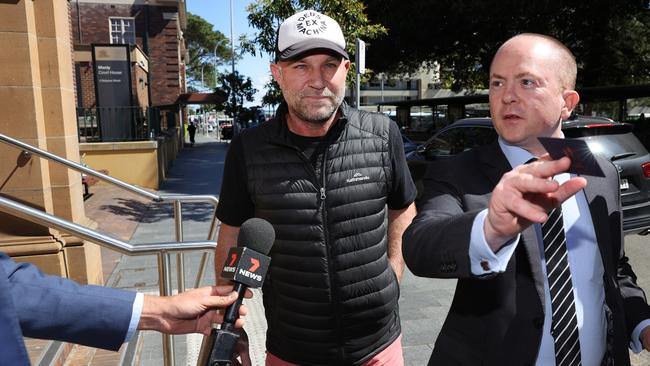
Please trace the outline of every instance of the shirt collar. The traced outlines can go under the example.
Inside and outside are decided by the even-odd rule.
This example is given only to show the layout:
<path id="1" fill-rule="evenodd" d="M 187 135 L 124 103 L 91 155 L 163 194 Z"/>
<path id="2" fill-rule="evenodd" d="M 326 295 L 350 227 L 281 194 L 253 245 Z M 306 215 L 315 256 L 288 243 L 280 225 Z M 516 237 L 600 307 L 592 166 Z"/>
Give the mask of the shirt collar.
<path id="1" fill-rule="evenodd" d="M 512 168 L 525 164 L 526 162 L 535 157 L 531 153 L 524 149 L 518 146 L 509 144 L 500 137 L 499 136 L 498 141 L 502 151 L 506 157 Z"/>

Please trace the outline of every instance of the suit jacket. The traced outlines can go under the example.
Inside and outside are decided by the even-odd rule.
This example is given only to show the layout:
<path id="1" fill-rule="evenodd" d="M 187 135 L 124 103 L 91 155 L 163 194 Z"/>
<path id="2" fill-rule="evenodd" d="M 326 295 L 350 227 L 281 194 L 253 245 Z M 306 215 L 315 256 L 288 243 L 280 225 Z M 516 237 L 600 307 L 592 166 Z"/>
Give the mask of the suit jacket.
<path id="1" fill-rule="evenodd" d="M 504 273 L 483 277 L 474 276 L 470 271 L 469 248 L 471 228 L 476 214 L 487 207 L 491 193 L 503 174 L 512 169 L 497 142 L 465 152 L 448 160 L 430 166 L 425 179 L 425 189 L 422 199 L 418 203 L 418 215 L 404 234 L 403 255 L 410 270 L 417 276 L 459 279 L 451 308 L 435 345 L 429 365 L 534 365 L 541 342 L 544 318 L 544 276 L 542 272 L 539 249 L 533 225 L 523 231 L 520 241 Z M 650 318 L 650 311 L 643 292 L 636 284 L 636 278 L 624 253 L 618 174 L 611 162 L 599 159 L 599 164 L 607 177 L 584 177 L 589 181 L 585 191 L 604 268 L 605 308 L 608 320 L 607 358 L 617 365 L 629 365 L 628 345 L 631 332 L 641 320 Z"/>
<path id="2" fill-rule="evenodd" d="M 44 275 L 35 266 L 25 263 L 17 263 L 0 251 L 0 365 L 29 365 L 29 361 L 23 340 L 23 336 L 46 339 L 53 339 L 113 350 L 117 350 L 124 341 L 131 318 L 135 293 L 97 286 L 84 286 L 60 277 Z"/>

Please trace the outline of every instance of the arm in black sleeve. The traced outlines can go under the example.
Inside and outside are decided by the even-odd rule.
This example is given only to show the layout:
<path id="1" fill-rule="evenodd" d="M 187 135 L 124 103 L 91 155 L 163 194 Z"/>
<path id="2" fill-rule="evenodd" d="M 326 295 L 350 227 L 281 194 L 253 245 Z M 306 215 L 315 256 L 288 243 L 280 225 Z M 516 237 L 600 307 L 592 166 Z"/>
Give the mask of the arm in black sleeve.
<path id="1" fill-rule="evenodd" d="M 228 150 L 224 167 L 222 183 L 217 210 L 217 216 L 220 221 L 231 226 L 239 227 L 246 220 L 254 216 L 254 206 L 247 188 L 247 177 L 244 154 L 243 142 L 241 138 L 242 135 L 237 135 L 232 141 Z"/>
<path id="2" fill-rule="evenodd" d="M 408 207 L 415 199 L 417 193 L 416 188 L 407 165 L 404 150 L 402 138 L 399 128 L 395 122 L 391 120 L 389 134 L 389 145 L 391 160 L 391 164 L 393 172 L 392 183 L 392 189 L 388 196 L 387 203 L 389 209 L 402 209 Z"/>

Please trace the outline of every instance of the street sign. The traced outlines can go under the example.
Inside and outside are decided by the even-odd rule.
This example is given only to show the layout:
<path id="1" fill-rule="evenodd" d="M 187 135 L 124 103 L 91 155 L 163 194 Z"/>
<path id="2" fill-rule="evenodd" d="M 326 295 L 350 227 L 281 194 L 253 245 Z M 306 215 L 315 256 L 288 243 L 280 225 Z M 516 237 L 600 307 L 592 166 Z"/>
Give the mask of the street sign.
<path id="1" fill-rule="evenodd" d="M 365 42 L 360 39 L 356 38 L 356 56 L 357 74 L 364 74 L 365 72 Z"/>

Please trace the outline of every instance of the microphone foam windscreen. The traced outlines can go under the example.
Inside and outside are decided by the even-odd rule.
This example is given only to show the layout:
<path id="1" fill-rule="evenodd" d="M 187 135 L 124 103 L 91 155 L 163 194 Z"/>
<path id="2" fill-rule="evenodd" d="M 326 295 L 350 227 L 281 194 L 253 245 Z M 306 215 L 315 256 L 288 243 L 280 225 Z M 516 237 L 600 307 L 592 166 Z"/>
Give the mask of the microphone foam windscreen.
<path id="1" fill-rule="evenodd" d="M 267 255 L 271 248 L 275 239 L 275 232 L 271 224 L 266 220 L 259 218 L 252 218 L 247 220 L 241 225 L 238 237 L 237 244 L 240 247 L 247 247 L 262 254 Z"/>

